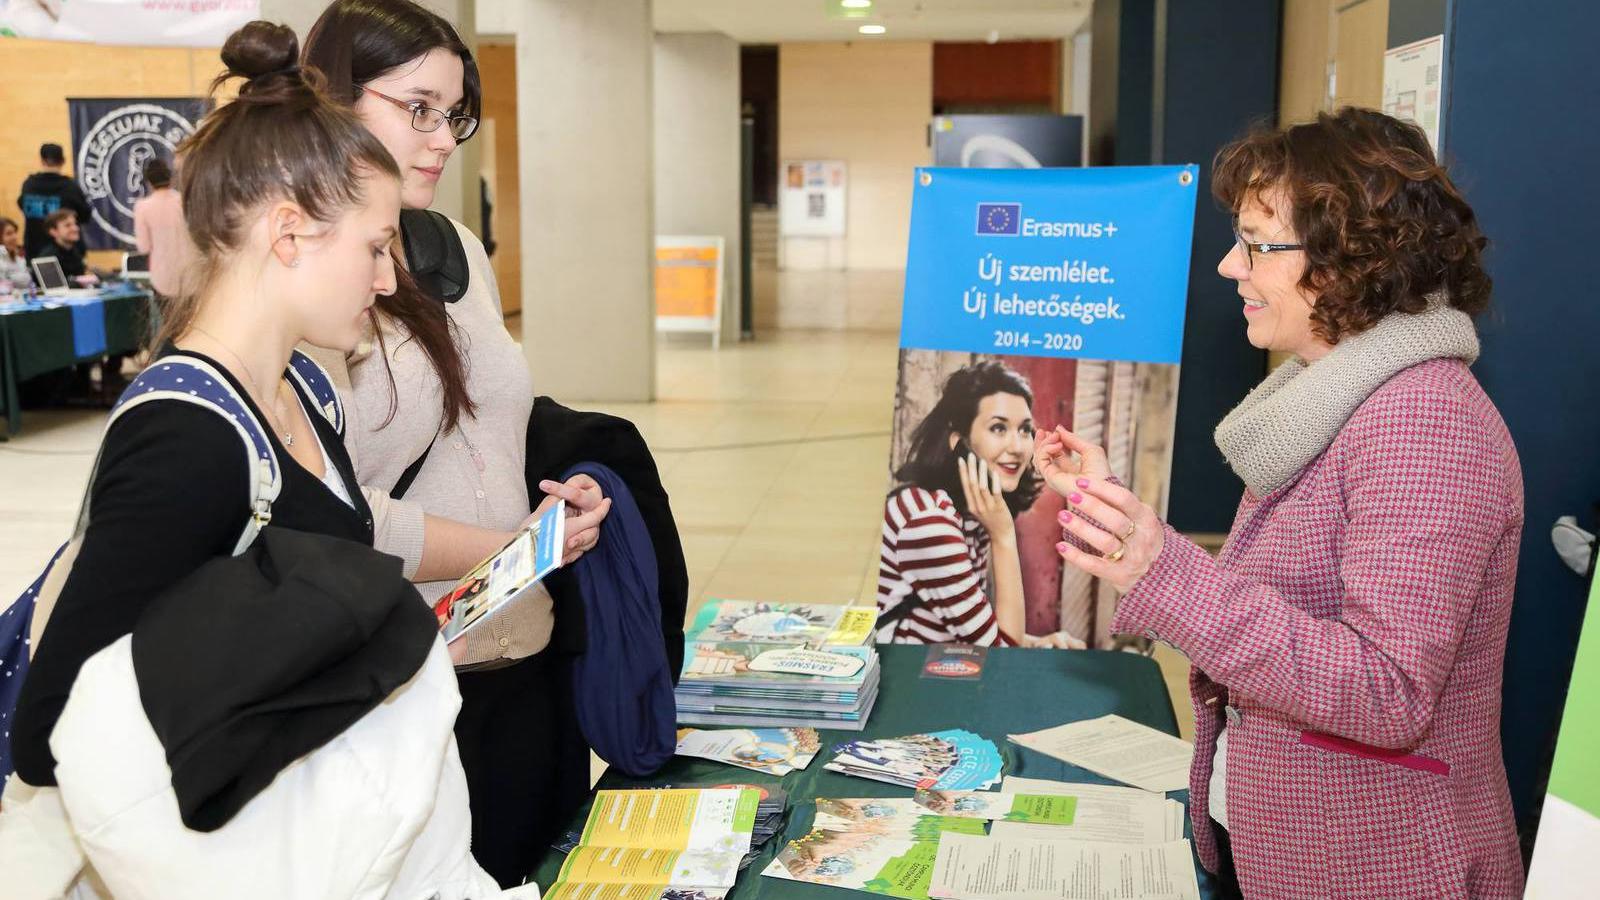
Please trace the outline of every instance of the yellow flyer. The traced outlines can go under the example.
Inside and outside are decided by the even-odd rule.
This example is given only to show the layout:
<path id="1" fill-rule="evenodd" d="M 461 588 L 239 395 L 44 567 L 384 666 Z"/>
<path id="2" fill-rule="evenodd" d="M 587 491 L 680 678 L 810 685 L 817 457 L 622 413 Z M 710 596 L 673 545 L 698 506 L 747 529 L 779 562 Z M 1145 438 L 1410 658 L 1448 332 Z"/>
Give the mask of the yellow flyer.
<path id="1" fill-rule="evenodd" d="M 577 847 L 570 852 L 551 894 L 558 896 L 592 896 L 587 893 L 572 893 L 607 885 L 629 885 L 653 888 L 729 888 L 734 884 L 742 858 L 749 850 L 760 797 L 759 791 L 744 789 L 685 790 L 681 789 L 599 791 Z M 617 896 L 632 900 L 632 893 Z M 592 895 L 610 897 L 609 893 Z"/>

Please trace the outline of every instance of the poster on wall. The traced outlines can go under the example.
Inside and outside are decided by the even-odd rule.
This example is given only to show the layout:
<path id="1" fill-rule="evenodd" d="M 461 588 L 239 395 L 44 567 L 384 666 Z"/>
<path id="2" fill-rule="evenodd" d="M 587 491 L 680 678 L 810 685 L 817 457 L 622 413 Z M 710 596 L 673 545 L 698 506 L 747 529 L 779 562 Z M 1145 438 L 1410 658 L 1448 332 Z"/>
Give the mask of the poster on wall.
<path id="1" fill-rule="evenodd" d="M 722 297 L 725 272 L 724 238 L 720 236 L 684 236 L 662 235 L 656 237 L 656 262 L 654 272 L 657 331 L 711 333 L 713 348 L 720 347 Z"/>
<path id="2" fill-rule="evenodd" d="M 208 108 L 208 101 L 197 98 L 132 98 L 128 99 L 68 99 L 74 172 L 93 210 L 92 222 L 84 223 L 83 235 L 89 249 L 126 249 L 134 246 L 133 204 L 150 190 L 143 179 L 144 164 L 156 157 L 172 163 L 177 145 L 192 132 Z"/>
<path id="3" fill-rule="evenodd" d="M 0 36 L 107 44 L 154 46 L 220 47 L 230 33 L 250 21 L 260 18 L 260 0 L 0 0 Z"/>
<path id="4" fill-rule="evenodd" d="M 953 581 L 969 568 L 990 599 L 997 585 L 1020 584 L 1029 635 L 1069 634 L 1093 647 L 1108 647 L 1115 592 L 1062 562 L 1056 550 L 1064 500 L 1044 487 L 1031 464 L 1036 435 L 1061 425 L 1107 450 L 1112 472 L 1161 513 L 1166 504 L 1198 177 L 1195 165 L 1080 169 L 919 169 L 914 190 L 879 590 L 879 605 L 891 609 L 904 602 L 927 604 L 950 585 L 918 576 L 915 549 L 903 549 L 892 537 L 909 503 L 953 505 L 965 540 L 967 566 L 958 558 L 940 559 L 940 575 Z M 957 455 L 974 454 L 1000 474 L 1016 550 L 996 551 L 985 524 L 965 508 L 957 473 Z M 878 639 L 935 640 L 909 615 Z"/>
<path id="5" fill-rule="evenodd" d="M 780 183 L 780 233 L 785 237 L 843 237 L 846 230 L 846 201 L 847 171 L 845 162 L 838 160 L 802 160 L 783 162 Z"/>
<path id="6" fill-rule="evenodd" d="M 934 166 L 978 168 L 1033 168 L 1074 167 L 1082 165 L 1083 117 L 1075 115 L 984 115 L 936 116 L 933 122 Z"/>
<path id="7" fill-rule="evenodd" d="M 1383 111 L 1393 117 L 1414 122 L 1422 127 L 1436 153 L 1439 148 L 1442 96 L 1442 77 L 1444 36 L 1440 34 L 1386 51 L 1384 59 L 1383 90 Z"/>

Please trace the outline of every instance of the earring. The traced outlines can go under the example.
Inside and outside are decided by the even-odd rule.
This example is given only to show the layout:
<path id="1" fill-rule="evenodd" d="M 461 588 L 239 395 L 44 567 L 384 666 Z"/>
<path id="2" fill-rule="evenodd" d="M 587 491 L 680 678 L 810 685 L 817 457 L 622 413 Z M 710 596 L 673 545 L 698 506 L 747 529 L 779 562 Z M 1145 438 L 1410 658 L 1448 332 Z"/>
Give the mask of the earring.
<path id="1" fill-rule="evenodd" d="M 289 264 L 291 268 L 298 268 L 301 261 L 299 257 L 295 257 Z"/>

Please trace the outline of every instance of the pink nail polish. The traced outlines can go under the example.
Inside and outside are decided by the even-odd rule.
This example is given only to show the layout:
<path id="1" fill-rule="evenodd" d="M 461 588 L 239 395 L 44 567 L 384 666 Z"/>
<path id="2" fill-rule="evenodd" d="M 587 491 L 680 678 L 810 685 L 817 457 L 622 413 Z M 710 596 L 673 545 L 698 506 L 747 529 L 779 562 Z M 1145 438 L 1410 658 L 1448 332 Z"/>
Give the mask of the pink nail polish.
<path id="1" fill-rule="evenodd" d="M 1075 492 L 1069 496 L 1068 501 L 1075 505 L 1081 504 L 1083 499 L 1081 494 Z"/>
<path id="2" fill-rule="evenodd" d="M 1056 549 L 1057 549 L 1059 553 L 1065 554 L 1070 546 L 1066 542 L 1061 542 L 1056 545 Z"/>
<path id="3" fill-rule="evenodd" d="M 1063 511 L 1059 513 L 1058 517 L 1061 524 L 1065 525 L 1069 523 L 1073 520 L 1073 514 L 1067 511 Z"/>
<path id="4" fill-rule="evenodd" d="M 1089 480 L 1085 478 L 1079 478 L 1076 482 L 1077 488 L 1086 489 L 1090 486 Z"/>

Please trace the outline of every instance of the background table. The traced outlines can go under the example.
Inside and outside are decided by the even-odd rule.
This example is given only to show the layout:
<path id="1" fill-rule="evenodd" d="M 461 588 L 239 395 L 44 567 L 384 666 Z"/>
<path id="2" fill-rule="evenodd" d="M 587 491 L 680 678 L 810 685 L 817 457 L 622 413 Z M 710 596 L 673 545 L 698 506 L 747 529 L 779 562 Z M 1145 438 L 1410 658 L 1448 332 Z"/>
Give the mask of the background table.
<path id="1" fill-rule="evenodd" d="M 140 348 L 155 314 L 153 294 L 130 286 L 120 285 L 104 291 L 91 302 L 99 306 L 103 314 L 104 342 L 92 352 L 81 354 L 73 322 L 81 302 L 41 298 L 25 305 L 0 308 L 0 414 L 7 417 L 7 433 L 15 436 L 21 429 L 21 407 L 17 385 L 29 378 L 96 360 L 106 355 L 136 352 Z"/>
<path id="2" fill-rule="evenodd" d="M 1004 774 L 1054 780 L 1113 783 L 1090 772 L 1006 742 L 1006 736 L 1114 713 L 1172 734 L 1179 733 L 1165 684 L 1155 661 L 1136 654 L 1106 651 L 991 650 L 980 681 L 922 678 L 926 646 L 881 645 L 883 676 L 877 705 L 864 732 L 821 731 L 823 749 L 809 767 L 779 779 L 720 763 L 677 757 L 652 779 L 635 781 L 609 772 L 600 780 L 599 788 L 633 788 L 672 785 L 741 783 L 778 785 L 788 792 L 788 819 L 784 831 L 740 877 L 730 897 L 740 900 L 842 900 L 840 888 L 763 877 L 759 875 L 788 841 L 802 837 L 811 827 L 817 797 L 911 797 L 912 790 L 824 770 L 834 744 L 859 737 L 888 737 L 963 727 L 995 742 L 1005 761 Z M 554 882 L 565 855 L 551 849 L 537 867 L 534 877 L 545 890 Z M 1214 896 L 1209 876 L 1197 864 L 1202 897 Z M 571 830 L 579 831 L 588 813 L 587 807 L 572 821 Z M 1187 804 L 1187 790 L 1167 795 Z"/>

